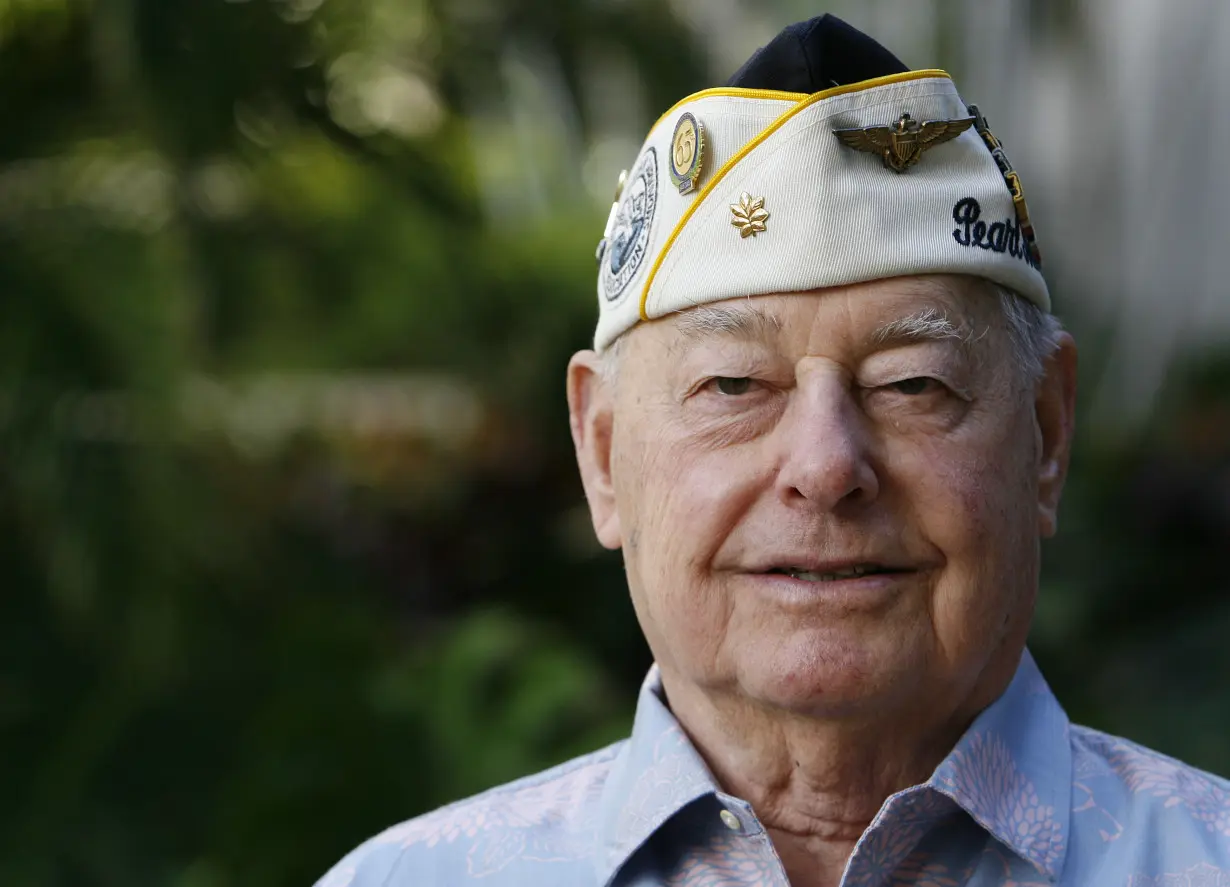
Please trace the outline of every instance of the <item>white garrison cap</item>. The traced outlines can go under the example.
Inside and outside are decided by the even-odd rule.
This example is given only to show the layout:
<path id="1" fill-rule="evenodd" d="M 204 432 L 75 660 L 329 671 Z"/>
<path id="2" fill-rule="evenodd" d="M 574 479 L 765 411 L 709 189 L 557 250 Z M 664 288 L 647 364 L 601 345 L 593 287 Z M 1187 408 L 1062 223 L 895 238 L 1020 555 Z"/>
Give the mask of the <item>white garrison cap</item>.
<path id="1" fill-rule="evenodd" d="M 1020 182 L 982 115 L 962 99 L 949 75 L 939 70 L 908 71 L 885 49 L 831 15 L 790 27 L 745 65 L 733 82 L 782 83 L 802 91 L 735 86 L 704 90 L 682 100 L 654 124 L 635 162 L 622 181 L 599 249 L 597 350 L 601 351 L 636 323 L 698 305 L 736 297 L 804 291 L 897 276 L 942 273 L 970 274 L 998 283 L 1049 311 L 1050 299 Z M 834 75 L 869 69 L 894 72 L 810 92 L 816 81 L 836 83 Z"/>

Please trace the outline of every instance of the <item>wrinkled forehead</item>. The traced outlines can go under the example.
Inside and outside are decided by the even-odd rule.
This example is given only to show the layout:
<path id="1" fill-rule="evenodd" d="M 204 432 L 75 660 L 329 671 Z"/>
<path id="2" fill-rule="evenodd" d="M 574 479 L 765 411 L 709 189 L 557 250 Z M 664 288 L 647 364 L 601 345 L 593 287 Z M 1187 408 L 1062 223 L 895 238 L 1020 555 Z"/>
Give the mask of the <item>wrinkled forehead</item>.
<path id="1" fill-rule="evenodd" d="M 900 277 L 800 293 L 779 294 L 733 299 L 685 308 L 645 325 L 645 343 L 666 354 L 676 354 L 706 343 L 751 342 L 790 348 L 836 346 L 872 347 L 914 341 L 934 340 L 969 341 L 977 331 L 988 326 L 998 310 L 993 286 L 986 281 L 964 276 L 931 275 L 915 277 Z"/>

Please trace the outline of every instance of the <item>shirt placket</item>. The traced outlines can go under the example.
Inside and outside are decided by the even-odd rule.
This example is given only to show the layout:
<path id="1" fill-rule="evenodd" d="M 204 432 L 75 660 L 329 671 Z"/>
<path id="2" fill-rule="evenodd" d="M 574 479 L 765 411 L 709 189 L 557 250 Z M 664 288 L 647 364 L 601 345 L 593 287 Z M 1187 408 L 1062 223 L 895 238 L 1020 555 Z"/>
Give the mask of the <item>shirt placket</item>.
<path id="1" fill-rule="evenodd" d="M 782 863 L 767 832 L 756 816 L 750 804 L 743 800 L 718 791 L 714 796 L 719 806 L 718 818 L 723 828 L 729 833 L 728 838 L 733 844 L 735 857 L 747 856 L 747 871 L 756 873 L 761 880 L 747 883 L 763 884 L 767 887 L 791 887 Z"/>
<path id="2" fill-rule="evenodd" d="M 926 786 L 917 786 L 890 797 L 857 843 L 847 863 L 840 887 L 882 887 L 891 883 L 894 875 L 919 844 L 930 829 L 941 819 L 954 811 L 957 807 L 950 799 Z"/>

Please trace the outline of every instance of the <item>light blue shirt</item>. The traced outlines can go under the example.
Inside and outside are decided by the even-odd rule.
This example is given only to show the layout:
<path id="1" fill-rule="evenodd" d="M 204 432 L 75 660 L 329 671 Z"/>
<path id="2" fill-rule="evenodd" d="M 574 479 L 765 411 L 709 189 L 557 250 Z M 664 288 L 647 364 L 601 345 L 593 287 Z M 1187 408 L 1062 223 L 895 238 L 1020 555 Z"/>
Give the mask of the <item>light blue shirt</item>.
<path id="1" fill-rule="evenodd" d="M 1071 724 L 1027 652 L 1009 688 L 973 724 L 927 782 L 890 796 L 853 850 L 842 885 L 1063 885 L 1122 885 L 1126 887 L 1230 887 L 1230 783 L 1124 740 Z M 765 830 L 749 804 L 722 791 L 666 706 L 656 667 L 642 688 L 631 738 L 532 777 L 499 787 L 389 829 L 353 851 L 320 881 L 316 887 L 445 887 L 484 884 L 496 887 L 603 887 L 788 885 L 786 875 Z"/>

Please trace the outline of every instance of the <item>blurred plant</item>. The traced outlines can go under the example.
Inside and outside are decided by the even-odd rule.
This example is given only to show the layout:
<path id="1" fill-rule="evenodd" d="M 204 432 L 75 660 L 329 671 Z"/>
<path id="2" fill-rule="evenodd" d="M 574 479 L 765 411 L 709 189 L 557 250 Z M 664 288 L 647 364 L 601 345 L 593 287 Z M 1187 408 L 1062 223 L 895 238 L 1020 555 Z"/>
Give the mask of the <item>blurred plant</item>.
<path id="1" fill-rule="evenodd" d="M 0 776 L 8 801 L 0 815 L 0 880 L 17 887 L 304 885 L 364 836 L 419 811 L 607 742 L 624 729 L 646 660 L 616 557 L 601 554 L 587 523 L 566 432 L 560 368 L 593 332 L 593 252 L 619 166 L 629 164 L 643 129 L 680 95 L 709 83 L 700 41 L 658 1 L 544 3 L 539 0 L 254 0 L 185 4 L 154 0 L 7 0 L 0 12 L 0 492 Z M 1062 538 L 1049 549 L 1037 644 L 1063 696 L 1102 725 L 1145 730 L 1165 710 L 1162 746 L 1223 767 L 1226 711 L 1197 679 L 1185 697 L 1171 683 L 1186 668 L 1225 674 L 1223 586 L 1213 558 L 1225 498 L 1202 480 L 1225 469 L 1206 445 L 1199 463 L 1189 442 L 1140 441 L 1079 456 Z M 1183 415 L 1194 428 L 1222 389 L 1206 384 Z"/>

